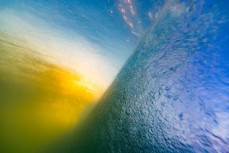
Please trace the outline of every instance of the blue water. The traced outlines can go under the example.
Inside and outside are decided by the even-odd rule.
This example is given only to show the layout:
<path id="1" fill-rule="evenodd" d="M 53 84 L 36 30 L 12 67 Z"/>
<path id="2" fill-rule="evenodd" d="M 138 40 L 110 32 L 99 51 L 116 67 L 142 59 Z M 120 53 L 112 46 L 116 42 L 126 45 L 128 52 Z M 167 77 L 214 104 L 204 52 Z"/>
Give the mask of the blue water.
<path id="1" fill-rule="evenodd" d="M 215 153 L 213 152 L 229 153 L 229 47 L 229 6 L 227 1 L 200 1 L 171 1 L 165 2 L 150 30 L 146 34 L 113 83 L 102 98 L 100 103 L 91 114 L 86 122 L 77 130 L 75 135 L 69 137 L 66 146 L 61 148 L 66 152 L 128 153 L 185 152 L 195 152 L 199 153 L 208 152 Z"/>
<path id="2" fill-rule="evenodd" d="M 86 1 L 38 0 L 34 1 L 0 0 L 0 120 L 0 152 L 7 153 L 15 152 L 20 153 L 45 153 L 155 153 L 192 152 L 229 153 L 229 35 L 229 6 L 226 0 L 173 0 L 168 1 L 158 0 L 132 0 L 104 1 L 90 0 Z M 91 42 L 101 46 L 102 50 L 98 55 L 102 55 L 117 71 L 129 54 L 131 49 L 140 38 L 139 43 L 126 63 L 100 101 L 85 121 L 82 119 L 75 131 L 61 129 L 66 122 L 66 118 L 76 115 L 70 111 L 88 101 L 83 99 L 78 91 L 65 94 L 65 84 L 79 78 L 70 71 L 48 61 L 45 56 L 36 50 L 37 45 L 28 47 L 33 38 L 49 38 L 56 36 L 51 42 L 40 43 L 41 47 L 48 45 L 48 48 L 55 48 L 55 44 L 63 45 L 62 50 L 66 47 L 66 51 L 63 55 L 74 53 L 68 47 L 74 40 L 81 41 L 81 39 L 74 39 L 79 34 Z M 43 25 L 42 28 L 33 17 L 37 18 L 51 27 L 48 31 Z M 38 30 L 41 34 L 36 36 L 36 29 Z M 61 53 L 57 48 L 54 53 Z M 58 136 L 63 132 L 64 138 Z M 79 97 L 83 102 L 79 104 Z M 21 34 L 24 39 L 19 39 Z M 72 63 L 72 67 L 78 66 Z M 86 42 L 85 47 L 89 47 Z M 57 109 L 52 108 L 57 105 Z"/>

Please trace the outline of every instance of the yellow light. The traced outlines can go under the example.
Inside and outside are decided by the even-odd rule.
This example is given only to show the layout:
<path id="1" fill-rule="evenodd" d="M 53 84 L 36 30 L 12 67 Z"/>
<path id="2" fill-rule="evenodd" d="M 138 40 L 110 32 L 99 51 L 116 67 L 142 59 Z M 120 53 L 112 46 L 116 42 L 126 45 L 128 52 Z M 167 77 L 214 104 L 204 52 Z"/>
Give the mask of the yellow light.
<path id="1" fill-rule="evenodd" d="M 84 76 L 68 69 L 52 64 L 43 58 L 39 54 L 27 47 L 7 39 L 8 38 L 4 34 L 4 38 L 0 37 L 0 120 L 0 152 L 8 153 L 12 152 L 35 153 L 40 153 L 46 147 L 53 143 L 77 124 L 93 106 L 102 93 L 103 89 L 100 85 L 93 82 L 93 78 L 87 78 Z"/>

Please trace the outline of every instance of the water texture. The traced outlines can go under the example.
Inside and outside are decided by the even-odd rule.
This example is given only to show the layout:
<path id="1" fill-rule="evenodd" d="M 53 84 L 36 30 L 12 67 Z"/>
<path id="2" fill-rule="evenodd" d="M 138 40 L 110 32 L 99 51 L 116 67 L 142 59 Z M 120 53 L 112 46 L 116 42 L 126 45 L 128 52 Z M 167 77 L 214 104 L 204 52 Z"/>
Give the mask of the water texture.
<path id="1" fill-rule="evenodd" d="M 165 153 L 174 152 L 216 152 L 225 153 L 229 152 L 229 54 L 228 50 L 229 46 L 228 34 L 229 30 L 229 6 L 226 1 L 167 1 L 159 12 L 157 20 L 153 24 L 151 28 L 139 44 L 134 53 L 129 59 L 116 78 L 113 83 L 103 96 L 100 102 L 90 115 L 87 121 L 76 130 L 75 135 L 69 136 L 66 145 L 58 150 L 61 152 L 80 152 L 85 153 L 94 152 L 101 153 L 105 152 L 110 153 L 144 153 L 161 152 Z"/>

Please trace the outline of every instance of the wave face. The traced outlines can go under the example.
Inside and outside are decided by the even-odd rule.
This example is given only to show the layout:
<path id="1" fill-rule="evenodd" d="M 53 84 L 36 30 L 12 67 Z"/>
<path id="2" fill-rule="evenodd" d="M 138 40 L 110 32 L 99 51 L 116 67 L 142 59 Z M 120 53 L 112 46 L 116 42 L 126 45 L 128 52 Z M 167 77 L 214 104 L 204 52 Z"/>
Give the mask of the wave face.
<path id="1" fill-rule="evenodd" d="M 158 15 L 157 20 L 139 44 L 134 53 L 127 62 L 109 89 L 105 94 L 84 125 L 81 126 L 73 137 L 72 142 L 68 142 L 68 149 L 65 148 L 65 152 L 95 152 L 122 153 L 183 152 L 220 152 L 225 153 L 229 151 L 229 54 L 228 50 L 229 46 L 229 42 L 227 33 L 229 32 L 229 9 L 226 1 L 184 1 L 180 2 L 176 1 L 166 2 Z"/>

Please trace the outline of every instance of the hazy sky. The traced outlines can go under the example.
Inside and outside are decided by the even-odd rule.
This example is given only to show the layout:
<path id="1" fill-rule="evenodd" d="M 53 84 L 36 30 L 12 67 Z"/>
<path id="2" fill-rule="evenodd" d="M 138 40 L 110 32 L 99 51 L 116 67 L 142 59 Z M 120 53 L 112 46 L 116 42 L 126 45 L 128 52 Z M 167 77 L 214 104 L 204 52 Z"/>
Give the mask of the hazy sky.
<path id="1" fill-rule="evenodd" d="M 83 75 L 87 79 L 98 83 L 106 88 L 110 84 L 132 52 L 140 39 L 147 30 L 151 23 L 157 16 L 157 10 L 160 6 L 160 4 L 154 5 L 158 8 L 154 8 L 151 4 L 153 4 L 152 0 L 135 2 L 135 0 L 120 0 L 114 1 L 110 0 L 104 1 L 106 0 L 97 1 L 99 0 L 69 0 L 65 1 L 61 0 L 19 0 L 0 0 L 0 30 L 28 42 L 28 46 L 42 53 L 55 63 L 72 69 Z"/>

